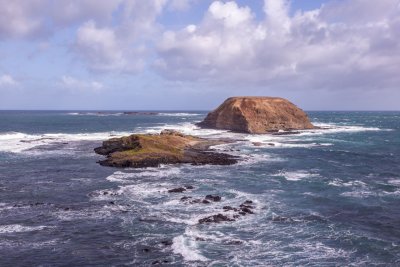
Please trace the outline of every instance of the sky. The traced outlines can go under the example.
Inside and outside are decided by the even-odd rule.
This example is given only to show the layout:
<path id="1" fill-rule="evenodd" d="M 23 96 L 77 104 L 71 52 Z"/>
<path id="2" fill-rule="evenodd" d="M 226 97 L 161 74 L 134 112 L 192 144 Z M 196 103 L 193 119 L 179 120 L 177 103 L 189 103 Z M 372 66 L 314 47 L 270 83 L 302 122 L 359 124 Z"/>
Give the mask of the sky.
<path id="1" fill-rule="evenodd" d="M 400 110 L 400 0 L 251 0 L 223 1 L 201 0 L 15 0 L 0 0 L 0 109 L 78 110 L 212 110 L 229 96 L 277 96 L 286 98 L 305 110 Z"/>

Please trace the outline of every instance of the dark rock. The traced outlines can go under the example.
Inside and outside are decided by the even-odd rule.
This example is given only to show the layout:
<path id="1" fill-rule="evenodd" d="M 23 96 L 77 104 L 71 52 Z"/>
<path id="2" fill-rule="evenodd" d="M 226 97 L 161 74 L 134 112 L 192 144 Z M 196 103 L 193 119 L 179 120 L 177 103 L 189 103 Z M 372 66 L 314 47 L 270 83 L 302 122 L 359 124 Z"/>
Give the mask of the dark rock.
<path id="1" fill-rule="evenodd" d="M 246 200 L 246 201 L 242 203 L 246 205 L 253 204 L 253 201 L 249 200 Z"/>
<path id="2" fill-rule="evenodd" d="M 149 251 L 150 253 L 150 249 L 148 248 L 144 248 L 143 251 L 144 252 L 148 253 Z"/>
<path id="3" fill-rule="evenodd" d="M 170 246 L 174 243 L 173 242 L 172 240 L 163 240 L 165 241 L 161 241 L 161 245 L 162 244 L 165 246 Z"/>
<path id="4" fill-rule="evenodd" d="M 267 143 L 267 145 L 271 146 L 275 146 L 275 144 L 273 143 Z"/>
<path id="5" fill-rule="evenodd" d="M 236 209 L 230 206 L 225 206 L 223 208 L 225 211 L 234 210 Z"/>
<path id="6" fill-rule="evenodd" d="M 240 209 L 242 210 L 240 211 L 250 214 L 254 214 L 254 212 L 250 209 L 246 207 L 244 207 Z"/>
<path id="7" fill-rule="evenodd" d="M 211 202 L 205 199 L 201 201 L 203 202 L 201 203 L 205 204 L 209 204 Z"/>
<path id="8" fill-rule="evenodd" d="M 227 244 L 232 245 L 238 245 L 243 244 L 243 242 L 239 240 L 230 240 L 232 241 L 228 241 Z"/>
<path id="9" fill-rule="evenodd" d="M 114 201 L 110 201 L 109 204 L 114 205 L 115 205 L 115 202 Z"/>
<path id="10" fill-rule="evenodd" d="M 248 205 L 242 204 L 239 206 L 241 209 L 245 208 L 252 209 L 255 207 Z"/>
<path id="11" fill-rule="evenodd" d="M 129 111 L 127 112 L 123 112 L 124 115 L 157 115 L 160 113 L 154 112 L 133 112 Z"/>
<path id="12" fill-rule="evenodd" d="M 233 219 L 228 217 L 222 214 L 216 214 L 218 215 L 214 215 L 203 218 L 199 220 L 199 224 L 209 223 L 213 223 L 230 222 L 235 220 Z"/>
<path id="13" fill-rule="evenodd" d="M 176 188 L 168 190 L 169 193 L 181 193 L 185 191 L 186 191 L 186 189 L 182 187 L 178 187 L 180 188 Z"/>
<path id="14" fill-rule="evenodd" d="M 189 200 L 193 198 L 189 196 L 185 196 L 183 197 L 179 200 L 184 202 Z"/>
<path id="15" fill-rule="evenodd" d="M 208 195 L 204 198 L 207 200 L 208 200 L 212 201 L 217 202 L 221 201 L 221 197 L 217 195 Z"/>
<path id="16" fill-rule="evenodd" d="M 195 240 L 198 241 L 205 241 L 205 239 L 201 237 L 196 237 Z"/>
<path id="17" fill-rule="evenodd" d="M 190 190 L 194 189 L 194 187 L 190 185 L 186 185 L 185 188 Z"/>
<path id="18" fill-rule="evenodd" d="M 300 134 L 300 132 L 298 131 L 285 131 L 281 132 L 275 132 L 271 134 L 274 135 L 281 136 L 286 135 L 291 135 Z"/>

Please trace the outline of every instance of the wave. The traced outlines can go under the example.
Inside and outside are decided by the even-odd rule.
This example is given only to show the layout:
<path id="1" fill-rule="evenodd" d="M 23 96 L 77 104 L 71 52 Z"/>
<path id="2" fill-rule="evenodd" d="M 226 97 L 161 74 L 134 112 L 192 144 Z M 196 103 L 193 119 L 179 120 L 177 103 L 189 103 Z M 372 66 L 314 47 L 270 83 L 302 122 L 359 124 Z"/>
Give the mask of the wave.
<path id="1" fill-rule="evenodd" d="M 186 236 L 187 230 L 184 235 L 176 236 L 178 237 L 173 238 L 173 242 L 172 247 L 174 253 L 182 255 L 185 261 L 207 261 L 208 259 L 202 255 L 201 254 L 198 250 L 197 244 L 195 240 L 191 238 Z"/>
<path id="2" fill-rule="evenodd" d="M 204 114 L 196 113 L 185 113 L 179 112 L 175 113 L 175 112 L 168 113 L 164 112 L 166 113 L 161 113 L 157 114 L 160 116 L 164 116 L 179 117 L 186 117 L 199 116 Z"/>
<path id="3" fill-rule="evenodd" d="M 308 178 L 318 177 L 320 175 L 313 173 L 312 173 L 302 170 L 298 171 L 291 171 L 293 172 L 288 171 L 284 171 L 274 175 L 275 176 L 281 176 L 285 178 L 286 180 L 291 181 L 299 181 Z"/>
<path id="4" fill-rule="evenodd" d="M 0 152 L 21 153 L 39 146 L 48 145 L 56 143 L 60 143 L 72 141 L 101 141 L 113 137 L 118 137 L 131 134 L 132 133 L 126 132 L 108 132 L 86 133 L 77 133 L 73 134 L 61 133 L 31 134 L 24 133 L 18 132 L 9 132 L 7 133 L 0 134 Z"/>
<path id="5" fill-rule="evenodd" d="M 24 232 L 39 231 L 47 228 L 51 228 L 53 227 L 43 226 L 26 226 L 18 224 L 13 224 L 9 225 L 0 225 L 0 234 L 15 233 Z"/>

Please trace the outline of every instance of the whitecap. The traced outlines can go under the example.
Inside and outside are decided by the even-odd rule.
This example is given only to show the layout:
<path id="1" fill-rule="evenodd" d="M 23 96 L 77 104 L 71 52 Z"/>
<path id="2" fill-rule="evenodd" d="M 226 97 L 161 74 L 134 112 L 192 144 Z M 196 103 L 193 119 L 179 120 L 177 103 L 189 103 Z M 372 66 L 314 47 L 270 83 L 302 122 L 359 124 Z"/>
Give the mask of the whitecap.
<path id="1" fill-rule="evenodd" d="M 9 225 L 0 225 L 0 234 L 15 233 L 24 232 L 39 231 L 47 228 L 51 228 L 53 227 L 43 226 L 26 226 L 18 224 L 13 224 Z"/>
<path id="2" fill-rule="evenodd" d="M 19 153 L 24 152 L 39 146 L 48 145 L 62 142 L 87 141 L 99 141 L 107 139 L 113 137 L 120 137 L 131 133 L 125 132 L 108 132 L 86 133 L 56 133 L 34 134 L 30 134 L 18 132 L 8 132 L 0 134 L 0 151 L 3 152 Z"/>
<path id="3" fill-rule="evenodd" d="M 191 235 L 190 230 L 187 229 L 185 233 L 185 234 L 174 237 L 173 240 L 172 248 L 174 253 L 182 255 L 185 261 L 207 261 L 208 259 L 199 252 L 198 249 L 197 242 L 192 238 L 189 236 Z"/>
<path id="4" fill-rule="evenodd" d="M 286 180 L 291 181 L 297 181 L 302 180 L 306 178 L 316 177 L 320 176 L 318 174 L 312 173 L 302 170 L 298 171 L 288 172 L 284 171 L 274 175 L 275 176 L 283 176 Z"/>
<path id="5" fill-rule="evenodd" d="M 164 116 L 179 117 L 187 117 L 203 115 L 204 114 L 196 113 L 191 113 L 177 112 L 173 112 L 169 113 L 165 112 L 166 113 L 161 113 L 157 114 L 160 116 Z"/>
<path id="6" fill-rule="evenodd" d="M 132 180 L 137 180 L 138 178 L 142 178 L 151 177 L 158 178 L 176 176 L 180 174 L 181 172 L 180 168 L 176 167 L 172 167 L 163 165 L 159 167 L 153 167 L 142 170 L 131 172 L 116 171 L 111 175 L 106 178 L 107 180 L 111 182 L 128 183 L 132 182 Z"/>

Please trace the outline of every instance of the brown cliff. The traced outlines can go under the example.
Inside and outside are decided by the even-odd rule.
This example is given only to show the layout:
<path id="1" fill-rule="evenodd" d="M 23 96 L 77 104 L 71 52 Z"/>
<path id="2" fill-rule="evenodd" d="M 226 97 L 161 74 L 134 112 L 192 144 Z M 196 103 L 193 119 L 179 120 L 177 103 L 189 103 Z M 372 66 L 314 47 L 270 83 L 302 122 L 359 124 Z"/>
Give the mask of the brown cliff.
<path id="1" fill-rule="evenodd" d="M 273 132 L 281 130 L 291 130 L 310 129 L 315 128 L 309 120 L 305 112 L 286 99 L 273 97 L 231 97 L 226 100 L 215 110 L 210 112 L 204 120 L 197 125 L 201 127 L 207 128 L 231 130 L 235 132 L 255 133 L 257 134 Z"/>

